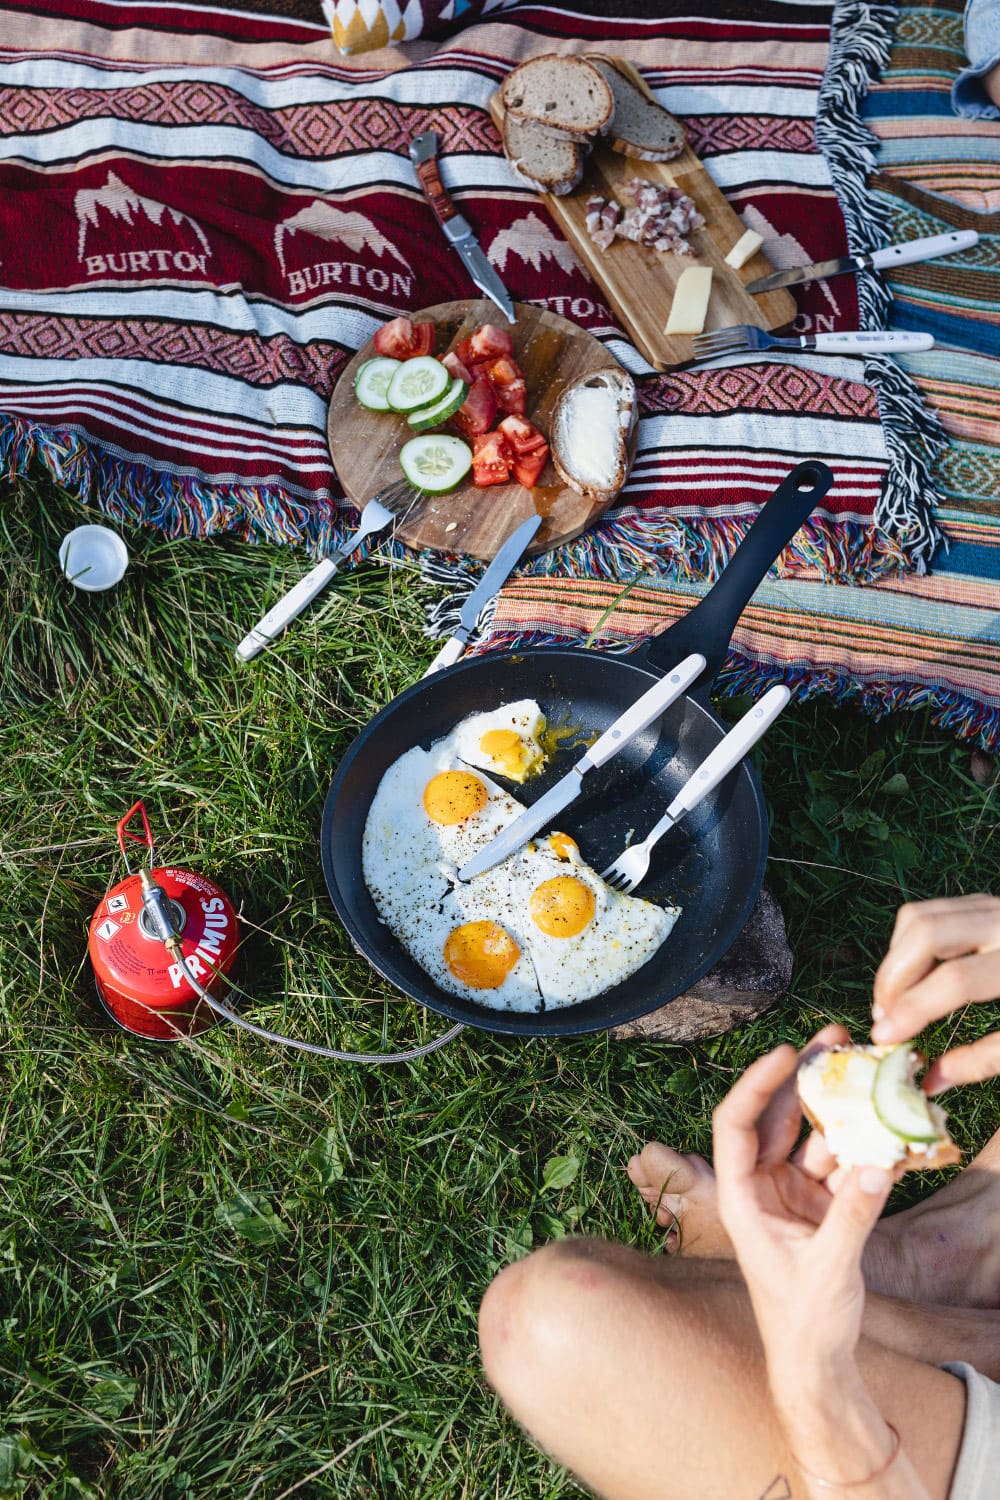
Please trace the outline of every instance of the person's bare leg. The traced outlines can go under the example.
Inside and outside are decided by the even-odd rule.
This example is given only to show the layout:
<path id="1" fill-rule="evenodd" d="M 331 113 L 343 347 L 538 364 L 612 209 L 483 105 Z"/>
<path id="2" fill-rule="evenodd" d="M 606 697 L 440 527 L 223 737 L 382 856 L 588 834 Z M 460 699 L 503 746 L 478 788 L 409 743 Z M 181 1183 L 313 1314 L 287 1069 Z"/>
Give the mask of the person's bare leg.
<path id="1" fill-rule="evenodd" d="M 545 1450 L 607 1500 L 788 1500 L 801 1493 L 799 1476 L 771 1409 L 762 1356 L 748 1299 L 736 1268 L 726 1263 L 647 1256 L 611 1242 L 567 1239 L 506 1268 L 488 1289 L 480 1313 L 480 1338 L 486 1375 L 515 1417 Z M 874 1298 L 858 1358 L 868 1388 L 900 1435 L 933 1500 L 945 1500 L 960 1441 L 964 1411 L 964 1388 L 958 1379 L 934 1367 L 938 1361 L 964 1358 L 982 1368 L 989 1343 L 988 1315 L 935 1310 Z M 901 1348 L 882 1342 L 887 1333 Z"/>
<path id="2" fill-rule="evenodd" d="M 869 1242 L 863 1263 L 867 1285 L 886 1295 L 957 1306 L 1000 1308 L 1000 1130 L 964 1170 L 923 1201 L 882 1220 Z M 698 1258 L 732 1258 L 732 1247 L 717 1215 L 714 1173 L 704 1158 L 675 1152 L 658 1142 L 650 1142 L 628 1162 L 628 1175 L 667 1232 L 667 1249 Z"/>

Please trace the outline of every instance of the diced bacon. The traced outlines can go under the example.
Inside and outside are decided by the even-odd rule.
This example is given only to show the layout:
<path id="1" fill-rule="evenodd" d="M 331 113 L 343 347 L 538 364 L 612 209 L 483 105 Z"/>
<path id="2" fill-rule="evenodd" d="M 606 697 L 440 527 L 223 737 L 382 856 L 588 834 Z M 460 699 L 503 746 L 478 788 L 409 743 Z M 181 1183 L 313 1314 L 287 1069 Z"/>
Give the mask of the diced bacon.
<path id="1" fill-rule="evenodd" d="M 693 252 L 684 236 L 704 226 L 705 220 L 690 197 L 675 186 L 660 184 L 638 176 L 626 180 L 618 190 L 622 199 L 632 205 L 623 212 L 621 203 L 594 195 L 587 200 L 585 221 L 588 234 L 601 251 L 607 251 L 616 237 L 653 247 L 657 251 L 687 255 Z"/>
<path id="2" fill-rule="evenodd" d="M 585 228 L 593 238 L 601 226 L 601 216 L 606 200 L 598 196 L 593 196 L 587 199 L 585 207 Z"/>

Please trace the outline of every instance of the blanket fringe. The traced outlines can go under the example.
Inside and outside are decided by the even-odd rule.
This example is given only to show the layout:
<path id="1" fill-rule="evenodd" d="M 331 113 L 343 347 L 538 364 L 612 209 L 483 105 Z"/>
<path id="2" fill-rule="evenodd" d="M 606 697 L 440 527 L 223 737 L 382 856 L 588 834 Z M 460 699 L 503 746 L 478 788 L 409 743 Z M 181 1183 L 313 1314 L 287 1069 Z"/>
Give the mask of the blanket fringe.
<path id="1" fill-rule="evenodd" d="M 169 538 L 198 537 L 231 533 L 253 543 L 304 544 L 315 557 L 327 555 L 347 533 L 349 517 L 357 512 L 339 508 L 334 500 L 305 504 L 280 486 L 217 485 L 129 461 L 67 429 L 43 427 L 21 418 L 0 416 L 0 472 L 9 479 L 27 478 L 39 468 L 76 503 L 98 509 L 112 520 L 153 527 Z"/>
<path id="2" fill-rule="evenodd" d="M 874 681 L 860 682 L 851 677 L 827 670 L 798 667 L 782 669 L 730 650 L 716 679 L 712 694 L 727 697 L 749 695 L 756 698 L 780 682 L 788 686 L 800 702 L 825 697 L 837 706 L 849 706 L 879 721 L 894 712 L 929 710 L 932 724 L 995 755 L 1000 745 L 1000 709 L 944 687 Z M 538 647 L 585 648 L 585 642 L 545 631 L 498 632 L 482 643 L 479 655 L 500 650 L 517 651 Z M 642 643 L 598 638 L 589 645 L 603 654 L 629 655 Z"/>
<path id="3" fill-rule="evenodd" d="M 877 166 L 877 142 L 863 119 L 863 104 L 870 84 L 888 66 L 898 7 L 866 3 L 862 0 L 839 0 L 833 17 L 829 57 L 819 95 L 815 132 L 817 144 L 826 160 L 844 219 L 849 247 L 855 255 L 883 246 L 891 234 L 887 212 L 868 190 L 868 176 Z M 936 547 L 943 539 L 933 520 L 938 498 L 930 482 L 931 460 L 947 440 L 942 427 L 923 404 L 917 387 L 891 358 L 873 355 L 866 361 L 865 378 L 875 389 L 893 466 L 885 492 L 876 511 L 875 521 L 900 541 L 914 570 L 924 573 Z M 872 272 L 857 276 L 860 323 L 866 329 L 887 328 L 892 295 L 883 278 Z"/>

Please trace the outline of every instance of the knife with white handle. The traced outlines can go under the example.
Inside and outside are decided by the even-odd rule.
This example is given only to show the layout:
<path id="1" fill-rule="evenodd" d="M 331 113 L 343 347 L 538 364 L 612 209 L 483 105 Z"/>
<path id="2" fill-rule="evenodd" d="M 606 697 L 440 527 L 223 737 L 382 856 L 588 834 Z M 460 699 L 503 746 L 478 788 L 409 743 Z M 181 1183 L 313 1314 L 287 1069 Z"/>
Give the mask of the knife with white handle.
<path id="1" fill-rule="evenodd" d="M 891 271 L 894 267 L 929 260 L 971 248 L 978 243 L 979 235 L 975 230 L 959 230 L 944 234 L 926 237 L 873 251 L 781 271 L 745 284 L 745 290 L 750 293 L 765 292 L 779 288 L 827 278 L 850 271 Z"/>
<path id="2" fill-rule="evenodd" d="M 519 848 L 579 796 L 587 772 L 605 764 L 657 719 L 692 686 L 705 670 L 706 657 L 693 652 L 643 694 L 602 734 L 567 774 L 461 868 L 458 877 L 465 882 L 493 867 Z"/>

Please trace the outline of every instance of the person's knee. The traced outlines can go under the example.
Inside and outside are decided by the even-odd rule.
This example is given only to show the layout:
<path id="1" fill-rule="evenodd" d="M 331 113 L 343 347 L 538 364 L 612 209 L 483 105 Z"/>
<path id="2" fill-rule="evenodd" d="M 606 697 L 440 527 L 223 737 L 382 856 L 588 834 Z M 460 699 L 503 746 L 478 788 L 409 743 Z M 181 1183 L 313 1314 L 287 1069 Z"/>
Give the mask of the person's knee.
<path id="1" fill-rule="evenodd" d="M 486 1378 L 509 1404 L 518 1405 L 517 1397 L 530 1386 L 567 1372 L 567 1364 L 586 1351 L 601 1320 L 610 1313 L 618 1296 L 625 1266 L 637 1253 L 608 1241 L 578 1237 L 549 1244 L 503 1269 L 486 1291 L 479 1313 L 480 1346 Z"/>

